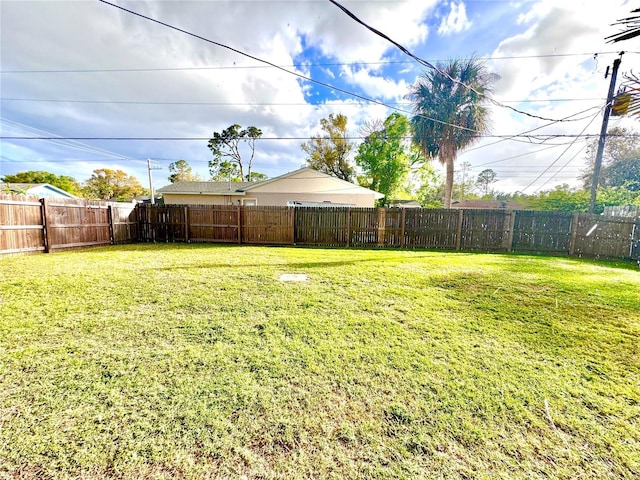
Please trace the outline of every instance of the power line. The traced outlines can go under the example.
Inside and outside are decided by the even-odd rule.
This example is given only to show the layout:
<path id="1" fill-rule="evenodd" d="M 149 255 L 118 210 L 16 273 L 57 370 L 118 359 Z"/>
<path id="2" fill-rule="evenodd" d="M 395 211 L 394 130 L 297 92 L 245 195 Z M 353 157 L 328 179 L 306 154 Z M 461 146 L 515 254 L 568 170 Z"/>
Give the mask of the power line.
<path id="1" fill-rule="evenodd" d="M 529 113 L 508 105 L 500 103 L 484 93 L 478 91 L 471 86 L 464 83 L 459 80 L 452 77 L 439 68 L 415 55 L 402 45 L 385 34 L 364 22 L 344 6 L 334 0 L 328 0 L 341 10 L 348 16 L 361 25 L 372 32 L 388 41 L 394 45 L 404 53 L 426 67 L 436 71 L 450 80 L 472 91 L 492 103 L 496 105 L 530 117 L 540 119 L 546 121 L 557 121 L 559 120 L 544 117 Z M 565 121 L 574 121 L 572 120 L 562 120 Z"/>
<path id="2" fill-rule="evenodd" d="M 101 2 L 140 17 L 223 48 L 227 49 L 251 59 L 279 69 L 285 72 L 306 80 L 365 101 L 371 103 L 377 104 L 404 113 L 411 114 L 411 112 L 398 108 L 394 107 L 389 104 L 369 98 L 363 96 L 291 71 L 285 69 L 270 62 L 240 51 L 232 47 L 216 42 L 195 34 L 117 5 L 104 0 L 100 0 Z M 144 140 L 157 141 L 208 140 L 208 138 L 194 137 L 78 137 L 47 137 L 43 136 L 15 137 L 6 136 L 0 138 L 4 140 L 58 140 L 62 139 L 73 140 L 113 140 L 117 141 L 121 140 L 140 141 Z M 541 141 L 547 141 L 551 138 L 558 138 L 558 136 L 538 136 L 524 137 L 520 135 L 502 136 L 489 136 L 485 135 L 485 137 L 492 138 L 515 139 L 513 138 L 528 138 L 530 142 Z M 424 118 L 459 129 L 471 131 L 475 133 L 480 133 L 475 130 L 434 119 L 422 115 Z M 272 138 L 274 139 L 289 140 L 307 140 L 310 138 L 294 137 Z M 553 122 L 562 121 L 569 121 L 568 120 L 552 120 Z"/>
<path id="3" fill-rule="evenodd" d="M 45 136 L 0 136 L 0 140 L 93 140 L 97 141 L 101 140 L 126 141 L 195 141 L 210 140 L 210 137 L 99 137 L 95 136 L 91 137 L 87 136 L 71 137 Z M 522 138 L 544 142 L 551 139 L 562 138 L 588 139 L 597 138 L 598 134 L 581 134 L 549 134 L 527 135 L 516 134 L 514 135 L 483 135 L 483 138 L 496 138 L 505 139 Z M 256 141 L 274 141 L 283 140 L 287 141 L 296 140 L 309 140 L 317 137 L 308 137 L 296 136 L 294 137 L 261 137 L 256 139 Z M 609 134 L 608 137 L 640 138 L 640 134 Z M 340 137 L 348 140 L 364 140 L 366 136 L 348 136 L 346 137 Z M 410 136 L 396 138 L 410 139 Z"/>
<path id="4" fill-rule="evenodd" d="M 206 38 L 188 31 L 131 10 L 104 0 L 99 0 L 100 2 L 114 7 L 131 14 L 137 16 L 212 44 L 229 50 L 256 61 L 263 63 L 300 78 L 368 102 L 376 104 L 407 114 L 413 114 L 411 112 L 398 108 L 377 100 L 369 98 L 312 78 L 283 68 L 271 62 L 241 51 L 235 48 L 229 46 Z M 417 116 L 445 125 L 449 126 L 455 129 L 468 131 L 480 134 L 477 130 L 453 124 L 421 114 L 416 115 Z M 554 122 L 561 121 L 555 119 L 551 119 L 527 113 L 506 105 L 502 105 L 494 100 L 488 99 L 494 104 L 508 108 L 517 112 L 522 113 L 531 117 Z M 424 65 L 425 61 L 407 51 L 405 48 L 390 39 L 388 39 L 415 59 Z M 329 0 L 334 4 L 339 5 L 332 0 Z M 363 23 L 358 18 L 357 22 Z M 563 121 L 574 121 L 572 120 L 561 120 Z M 471 86 L 464 86 L 471 89 Z M 436 68 L 427 63 L 432 68 Z M 367 26 L 370 30 L 372 27 Z M 462 82 L 452 79 L 453 81 Z"/>
<path id="5" fill-rule="evenodd" d="M 219 65 L 217 66 L 189 67 L 121 68 L 77 69 L 41 69 L 19 70 L 0 70 L 0 74 L 21 74 L 76 73 L 127 73 L 181 71 L 233 70 L 248 69 L 265 69 L 274 67 L 267 65 Z M 332 66 L 348 66 L 353 67 L 373 65 L 402 65 L 420 63 L 414 60 L 402 60 L 394 61 L 391 60 L 387 61 L 363 62 L 342 62 L 308 63 L 303 62 L 296 64 L 288 64 L 278 65 L 276 67 L 289 68 L 327 67 Z M 495 57 L 487 56 L 478 58 L 485 61 L 566 57 L 616 54 L 619 52 L 590 52 L 510 56 Z M 446 59 L 431 59 L 430 62 L 439 62 L 446 61 Z M 626 53 L 633 54 L 640 54 L 640 52 L 635 52 L 631 51 Z"/>
<path id="6" fill-rule="evenodd" d="M 286 73 L 347 95 L 394 110 L 398 111 L 402 113 L 411 114 L 411 112 L 395 107 L 385 103 L 341 88 L 312 78 L 279 66 L 269 61 L 241 51 L 235 48 L 206 38 L 188 31 L 134 11 L 112 3 L 105 0 L 99 0 L 100 2 L 114 7 L 123 11 L 185 34 L 222 48 L 224 48 L 238 54 L 278 69 Z M 481 133 L 473 129 L 452 124 L 436 119 L 428 117 L 424 115 L 419 115 L 429 120 L 449 126 L 456 129 L 470 131 L 474 133 Z"/>
<path id="7" fill-rule="evenodd" d="M 507 140 L 515 140 L 515 139 L 535 131 L 543 129 L 556 123 L 559 121 L 554 121 L 545 125 L 539 126 L 516 135 L 509 137 L 504 138 L 491 143 L 467 149 L 464 153 L 494 145 L 503 142 Z M 602 108 L 598 106 L 599 107 L 591 107 L 582 111 L 572 114 L 559 120 L 568 119 L 589 111 L 595 109 L 602 110 Z"/>
<path id="8" fill-rule="evenodd" d="M 531 155 L 554 148 L 556 148 L 563 145 L 551 145 L 544 148 L 521 154 L 516 155 L 498 160 L 487 162 L 480 164 L 474 166 L 481 167 L 485 166 L 492 165 L 517 158 L 521 158 L 522 157 Z"/>
<path id="9" fill-rule="evenodd" d="M 548 172 L 550 168 L 558 162 L 561 158 L 571 147 L 577 141 L 578 137 L 564 149 L 562 153 L 537 177 L 525 187 L 522 191 L 523 192 L 533 185 L 536 182 L 546 173 Z M 599 115 L 599 111 L 586 126 L 582 130 L 581 135 L 588 128 Z M 536 190 L 536 192 L 550 181 L 553 177 L 553 176 L 549 179 Z M 564 165 L 566 166 L 575 156 L 575 155 Z M 589 138 L 595 138 L 598 136 L 591 136 L 590 134 Z"/>
<path id="10" fill-rule="evenodd" d="M 9 127 L 24 132 L 32 133 L 32 132 L 50 135 L 50 137 L 44 138 L 61 147 L 82 151 L 106 155 L 115 158 L 121 159 L 126 158 L 132 160 L 132 158 L 101 148 L 81 143 L 72 139 L 62 137 L 46 130 L 36 128 L 4 117 L 0 117 L 0 120 L 5 123 L 9 124 Z"/>
<path id="11" fill-rule="evenodd" d="M 1 97 L 0 101 L 29 102 L 73 103 L 88 104 L 122 104 L 145 105 L 175 105 L 198 106 L 293 106 L 322 107 L 333 106 L 342 108 L 345 105 L 337 105 L 325 103 L 314 104 L 312 103 L 305 103 L 245 102 L 177 102 L 165 101 L 161 102 L 157 101 L 99 100 L 55 99 L 22 98 L 10 97 Z M 504 103 L 536 103 L 585 101 L 604 100 L 604 98 L 562 98 L 560 99 L 541 99 L 535 100 L 531 99 L 519 100 L 500 100 Z M 387 102 L 387 105 L 408 106 L 412 104 L 409 102 Z"/>

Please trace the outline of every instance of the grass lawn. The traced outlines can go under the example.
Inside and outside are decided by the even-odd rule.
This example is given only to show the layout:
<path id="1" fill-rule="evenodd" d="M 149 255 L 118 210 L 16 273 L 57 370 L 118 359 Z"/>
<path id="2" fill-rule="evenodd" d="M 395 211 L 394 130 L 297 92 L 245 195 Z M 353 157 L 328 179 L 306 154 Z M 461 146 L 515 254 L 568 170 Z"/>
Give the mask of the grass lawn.
<path id="1" fill-rule="evenodd" d="M 640 478 L 640 273 L 637 266 L 559 258 L 418 251 L 349 250 L 176 245 L 134 245 L 0 259 L 0 478 L 124 478 L 371 479 L 376 478 L 557 479 Z M 308 282 L 280 282 L 284 273 L 308 274 Z"/>

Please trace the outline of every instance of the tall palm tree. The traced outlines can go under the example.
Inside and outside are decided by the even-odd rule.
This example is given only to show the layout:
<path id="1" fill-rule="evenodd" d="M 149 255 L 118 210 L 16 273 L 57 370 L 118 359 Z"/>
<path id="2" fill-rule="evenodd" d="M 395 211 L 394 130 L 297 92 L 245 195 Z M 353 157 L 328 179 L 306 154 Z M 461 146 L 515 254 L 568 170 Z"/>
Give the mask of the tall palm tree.
<path id="1" fill-rule="evenodd" d="M 450 209 L 454 175 L 454 164 L 459 151 L 477 142 L 482 134 L 489 129 L 489 112 L 487 106 L 492 84 L 499 76 L 489 72 L 484 63 L 475 57 L 464 60 L 454 59 L 445 64 L 438 63 L 436 69 L 430 69 L 421 74 L 411 87 L 407 97 L 413 104 L 413 116 L 411 120 L 413 131 L 413 142 L 427 158 L 438 158 L 440 162 L 446 165 L 446 175 L 444 207 Z"/>

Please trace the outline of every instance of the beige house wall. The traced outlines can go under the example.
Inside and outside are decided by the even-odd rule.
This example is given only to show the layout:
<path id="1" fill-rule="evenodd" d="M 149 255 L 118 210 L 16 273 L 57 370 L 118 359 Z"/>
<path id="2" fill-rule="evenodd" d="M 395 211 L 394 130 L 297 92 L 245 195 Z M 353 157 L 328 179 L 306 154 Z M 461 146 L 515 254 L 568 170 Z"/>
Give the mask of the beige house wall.
<path id="1" fill-rule="evenodd" d="M 330 202 L 336 204 L 344 204 L 351 205 L 355 207 L 373 207 L 375 203 L 374 195 L 335 194 L 331 195 L 310 193 L 305 194 L 297 193 L 280 193 L 249 191 L 244 196 L 194 194 L 173 194 L 165 193 L 163 196 L 165 204 L 200 205 L 238 205 L 238 200 L 243 204 L 247 203 L 255 199 L 257 206 L 287 206 L 288 202 L 292 201 L 305 202 Z"/>
<path id="2" fill-rule="evenodd" d="M 373 193 L 369 195 L 339 194 L 334 194 L 330 195 L 318 193 L 286 193 L 264 192 L 250 191 L 246 193 L 246 198 L 255 198 L 257 201 L 257 205 L 268 206 L 274 205 L 285 206 L 291 201 L 320 203 L 325 202 L 330 202 L 336 204 L 344 204 L 357 207 L 373 207 L 375 202 Z"/>

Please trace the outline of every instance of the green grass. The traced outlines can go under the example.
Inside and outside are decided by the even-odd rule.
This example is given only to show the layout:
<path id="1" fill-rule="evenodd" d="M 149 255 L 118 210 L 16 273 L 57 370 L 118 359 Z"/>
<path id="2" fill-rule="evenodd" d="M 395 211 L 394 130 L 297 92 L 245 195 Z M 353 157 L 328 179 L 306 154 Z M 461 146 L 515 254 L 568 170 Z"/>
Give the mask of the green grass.
<path id="1" fill-rule="evenodd" d="M 0 259 L 0 478 L 248 478 L 252 479 L 497 478 L 638 478 L 640 471 L 640 274 L 637 266 L 559 258 L 434 252 L 273 248 L 198 245 L 135 245 Z M 282 273 L 307 273 L 307 283 L 282 283 L 279 278 Z"/>

